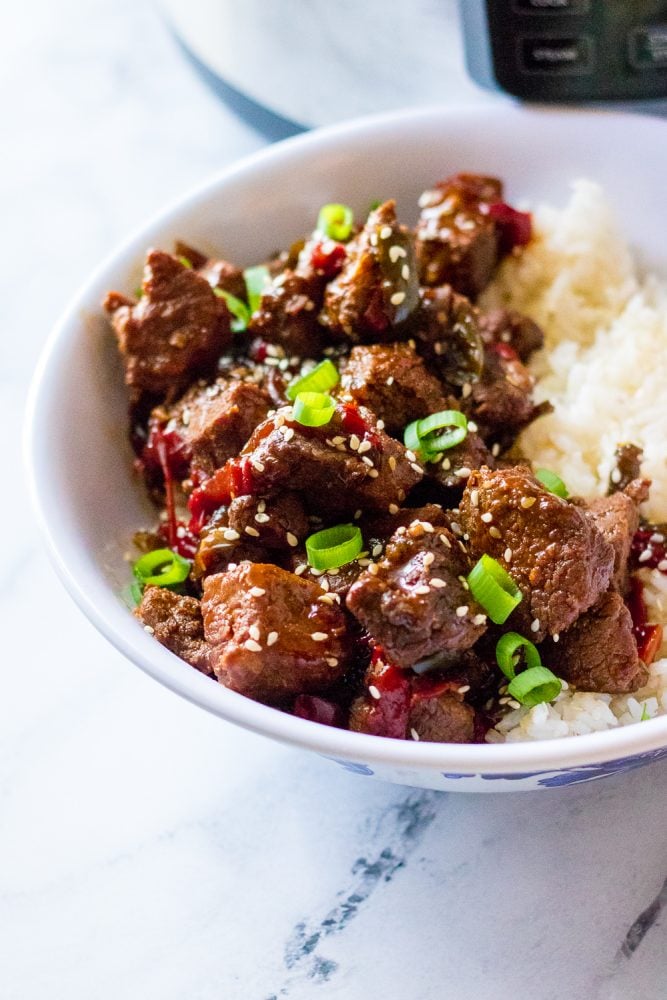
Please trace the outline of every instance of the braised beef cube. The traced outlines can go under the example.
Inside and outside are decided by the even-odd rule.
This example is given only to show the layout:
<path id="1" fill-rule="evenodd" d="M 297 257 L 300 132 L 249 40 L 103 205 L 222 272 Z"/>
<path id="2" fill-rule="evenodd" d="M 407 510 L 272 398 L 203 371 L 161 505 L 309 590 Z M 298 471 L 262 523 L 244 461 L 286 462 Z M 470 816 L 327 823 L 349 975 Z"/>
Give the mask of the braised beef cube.
<path id="1" fill-rule="evenodd" d="M 346 621 L 341 609 L 320 599 L 326 596 L 318 585 L 272 565 L 244 562 L 232 570 L 205 578 L 203 590 L 202 607 L 205 635 L 211 649 L 211 664 L 216 677 L 225 686 L 256 700 L 275 703 L 300 693 L 316 693 L 326 691 L 343 676 L 349 657 Z"/>
<path id="2" fill-rule="evenodd" d="M 289 551 L 305 540 L 310 531 L 309 522 L 299 498 L 295 493 L 285 492 L 273 497 L 263 498 L 255 496 L 240 496 L 232 500 L 227 513 L 228 528 L 237 533 L 240 537 L 253 540 L 267 549 Z"/>
<path id="3" fill-rule="evenodd" d="M 242 449 L 257 425 L 264 420 L 271 406 L 271 400 L 267 392 L 254 383 L 221 378 L 208 386 L 193 386 L 169 412 L 170 419 L 174 423 L 168 425 L 179 433 L 191 452 L 192 466 L 207 475 L 211 474 Z"/>
<path id="4" fill-rule="evenodd" d="M 618 445 L 615 452 L 615 463 L 610 475 L 607 493 L 612 494 L 625 490 L 628 485 L 641 477 L 641 465 L 643 458 L 643 449 L 632 443 Z"/>
<path id="5" fill-rule="evenodd" d="M 218 358 L 231 341 L 230 316 L 224 301 L 216 296 L 206 280 L 168 254 L 154 250 L 149 253 L 144 270 L 141 298 L 136 304 L 112 291 L 103 303 L 110 316 L 124 362 L 126 382 L 137 398 L 143 393 L 172 398 L 196 376 L 209 373 L 214 369 Z"/>
<path id="6" fill-rule="evenodd" d="M 484 554 L 491 556 L 505 568 L 522 592 L 523 598 L 508 620 L 508 627 L 530 637 L 534 641 L 564 631 L 606 591 L 612 578 L 615 552 L 586 511 L 547 491 L 524 466 L 494 471 L 484 468 L 471 474 L 460 504 L 460 525 L 468 536 L 471 556 L 476 561 Z"/>
<path id="7" fill-rule="evenodd" d="M 327 593 L 331 595 L 334 602 L 340 604 L 345 597 L 350 587 L 364 570 L 358 558 L 342 566 L 323 571 L 315 569 L 309 565 L 305 548 L 296 548 L 291 551 L 288 567 L 299 576 L 314 581 Z"/>
<path id="8" fill-rule="evenodd" d="M 502 200 L 502 184 L 494 178 L 468 174 L 458 174 L 438 184 L 435 189 L 424 192 L 420 199 L 421 214 L 416 229 L 418 258 L 422 283 L 430 286 L 448 284 L 469 297 L 476 297 L 490 281 L 500 255 L 499 232 L 495 221 L 488 213 L 489 205 Z"/>
<path id="9" fill-rule="evenodd" d="M 485 350 L 485 361 L 481 379 L 472 385 L 470 393 L 461 405 L 477 425 L 481 436 L 488 442 L 498 443 L 503 451 L 509 447 L 519 433 L 538 416 L 549 411 L 545 406 L 536 406 L 533 399 L 534 380 L 511 347 L 504 344 L 496 344 Z"/>
<path id="10" fill-rule="evenodd" d="M 209 657 L 210 651 L 205 638 L 200 603 L 196 598 L 177 594 L 163 587 L 147 586 L 144 591 L 141 602 L 135 610 L 135 614 L 147 629 L 151 630 L 157 640 L 176 655 L 204 673 L 211 674 L 212 670 Z"/>
<path id="11" fill-rule="evenodd" d="M 408 343 L 395 344 L 376 344 L 368 346 L 354 346 L 341 371 L 341 385 L 345 395 L 353 398 L 355 402 L 368 408 L 383 420 L 389 433 L 401 433 L 409 422 L 448 407 L 441 386 L 436 378 L 427 371 L 423 361 Z"/>
<path id="12" fill-rule="evenodd" d="M 557 644 L 550 640 L 542 646 L 542 659 L 555 673 L 582 690 L 619 694 L 636 691 L 648 682 L 648 668 L 639 658 L 633 631 L 631 616 L 618 591 L 607 591 L 595 606 L 580 616 L 571 627 L 562 633 Z"/>
<path id="13" fill-rule="evenodd" d="M 595 498 L 589 502 L 590 513 L 597 528 L 612 546 L 614 551 L 614 564 L 613 583 L 623 594 L 627 589 L 630 556 L 632 541 L 640 523 L 640 518 L 637 503 L 624 492 L 618 492 L 606 497 Z M 638 480 L 638 484 L 643 482 Z"/>
<path id="14" fill-rule="evenodd" d="M 471 472 L 484 466 L 495 468 L 495 459 L 478 433 L 469 430 L 464 440 L 458 445 L 443 452 L 438 462 L 425 462 L 424 467 L 425 475 L 432 481 L 449 490 L 463 490 Z"/>
<path id="15" fill-rule="evenodd" d="M 432 525 L 417 521 L 408 528 L 399 528 L 386 547 L 384 558 L 365 571 L 349 591 L 346 602 L 348 608 L 362 623 L 374 641 L 380 644 L 391 662 L 402 668 L 410 667 L 440 651 L 460 651 L 470 648 L 486 629 L 486 618 L 464 587 L 465 577 L 469 570 L 468 560 L 459 543 L 447 528 L 433 529 Z"/>
<path id="16" fill-rule="evenodd" d="M 234 569 L 241 562 L 267 563 L 271 561 L 282 562 L 282 552 L 265 548 L 256 540 L 247 536 L 235 537 L 238 533 L 229 529 L 226 509 L 221 509 L 201 533 L 199 545 L 193 559 L 192 575 L 195 580 L 201 581 L 204 577 L 223 572 L 229 569 Z"/>
<path id="17" fill-rule="evenodd" d="M 411 697 L 411 679 L 409 674 L 390 663 L 386 662 L 382 651 L 377 647 L 372 654 L 371 662 L 364 678 L 364 692 L 351 703 L 348 724 L 348 728 L 353 731 L 390 738 L 403 739 L 407 738 L 407 726 L 409 717 Z"/>
<path id="18" fill-rule="evenodd" d="M 223 259 L 209 258 L 182 241 L 176 241 L 176 255 L 183 258 L 191 263 L 196 272 L 206 279 L 212 288 L 217 288 L 228 292 L 240 300 L 245 302 L 247 298 L 246 288 L 243 270 Z"/>
<path id="19" fill-rule="evenodd" d="M 479 324 L 483 342 L 489 346 L 500 343 L 509 345 L 516 353 L 522 362 L 526 362 L 533 353 L 541 349 L 544 345 L 544 334 L 541 328 L 530 318 L 516 311 L 502 308 L 498 308 L 480 316 Z"/>
<path id="20" fill-rule="evenodd" d="M 262 296 L 259 309 L 252 315 L 248 330 L 249 336 L 259 338 L 261 342 L 279 346 L 286 357 L 313 358 L 320 355 L 326 343 L 325 334 L 318 321 L 318 312 L 322 301 L 321 280 L 318 276 L 308 276 L 290 271 L 284 271 L 274 279 Z"/>
<path id="21" fill-rule="evenodd" d="M 461 696 L 446 690 L 444 693 L 430 697 L 417 697 L 413 695 L 408 722 L 408 733 L 414 739 L 425 742 L 452 743 L 473 743 L 475 732 L 475 713 L 473 708 L 462 700 Z"/>
<path id="22" fill-rule="evenodd" d="M 381 553 L 372 550 L 376 544 L 384 546 L 401 526 L 407 528 L 415 521 L 425 522 L 434 527 L 449 527 L 449 519 L 441 505 L 434 503 L 429 503 L 416 508 L 400 508 L 393 504 L 391 510 L 380 513 L 372 513 L 364 515 L 359 522 L 367 548 L 374 558 Z"/>
<path id="23" fill-rule="evenodd" d="M 412 236 L 407 228 L 397 223 L 394 201 L 387 201 L 371 213 L 363 229 L 356 239 L 347 245 L 347 257 L 341 273 L 327 286 L 322 321 L 336 337 L 356 343 L 360 342 L 395 339 L 395 329 L 401 326 L 413 313 L 419 302 L 418 278 Z"/>
<path id="24" fill-rule="evenodd" d="M 458 294 L 449 284 L 437 287 L 421 289 L 420 294 L 420 306 L 415 318 L 412 331 L 419 353 L 427 360 L 430 368 L 450 387 L 461 387 L 474 382 L 480 378 L 484 364 L 484 346 L 479 326 L 479 312 L 466 296 Z"/>
<path id="25" fill-rule="evenodd" d="M 339 404 L 329 424 L 319 428 L 309 428 L 291 420 L 282 412 L 268 419 L 256 429 L 240 456 L 251 484 L 245 491 L 263 495 L 287 489 L 299 493 L 307 509 L 319 515 L 348 515 L 359 509 L 386 510 L 389 504 L 402 502 L 410 489 L 422 478 L 421 468 L 407 457 L 404 446 L 378 428 L 374 415 L 368 410 Z"/>

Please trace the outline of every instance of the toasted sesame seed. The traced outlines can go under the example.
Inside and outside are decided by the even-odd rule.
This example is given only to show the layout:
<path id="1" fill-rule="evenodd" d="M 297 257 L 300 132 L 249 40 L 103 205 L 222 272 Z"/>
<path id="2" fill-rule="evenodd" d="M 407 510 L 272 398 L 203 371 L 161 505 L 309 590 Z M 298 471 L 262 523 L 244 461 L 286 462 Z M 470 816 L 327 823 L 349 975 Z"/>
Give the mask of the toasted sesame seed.
<path id="1" fill-rule="evenodd" d="M 467 693 L 467 692 L 471 690 L 471 686 L 469 685 L 461 685 L 457 690 L 458 693 L 463 695 Z"/>
<path id="2" fill-rule="evenodd" d="M 491 451 L 493 457 L 497 457 L 500 453 L 500 444 L 495 442 L 492 446 Z"/>
<path id="3" fill-rule="evenodd" d="M 305 572 L 307 568 L 307 564 L 302 563 L 298 565 L 297 566 L 294 571 L 295 575 L 299 576 Z"/>
<path id="4" fill-rule="evenodd" d="M 232 571 L 236 569 L 238 564 L 234 562 L 231 562 L 227 564 L 227 569 L 228 571 Z"/>
<path id="5" fill-rule="evenodd" d="M 388 512 L 393 515 L 397 514 L 399 510 L 399 506 L 394 503 L 390 503 L 388 507 Z"/>
<path id="6" fill-rule="evenodd" d="M 493 524 L 489 529 L 489 534 L 492 538 L 499 539 L 501 538 L 501 533 L 498 528 Z"/>
<path id="7" fill-rule="evenodd" d="M 398 489 L 397 492 L 397 499 L 401 502 L 405 500 L 406 494 L 404 490 L 402 489 Z"/>
<path id="8" fill-rule="evenodd" d="M 261 633 L 259 628 L 256 624 L 249 627 L 249 634 L 252 639 L 259 641 Z"/>
<path id="9" fill-rule="evenodd" d="M 388 225 L 383 225 L 379 231 L 379 235 L 380 239 L 385 240 L 390 238 L 393 232 L 392 227 Z"/>
<path id="10" fill-rule="evenodd" d="M 511 548 L 507 547 L 504 553 L 504 560 L 509 563 L 512 559 L 513 554 Z"/>
<path id="11" fill-rule="evenodd" d="M 406 293 L 403 291 L 399 291 L 392 294 L 390 298 L 391 304 L 396 306 L 401 305 L 404 301 L 406 297 Z"/>
<path id="12" fill-rule="evenodd" d="M 471 490 L 469 495 L 470 501 L 472 507 L 478 507 L 479 501 L 479 491 L 476 489 Z"/>
<path id="13" fill-rule="evenodd" d="M 288 544 L 292 547 L 298 546 L 298 538 L 291 532 L 287 532 L 286 537 Z"/>
<path id="14" fill-rule="evenodd" d="M 463 605 L 456 608 L 456 616 L 460 618 L 465 617 L 469 609 L 467 605 Z"/>
<path id="15" fill-rule="evenodd" d="M 369 566 L 371 562 L 370 558 L 364 557 L 358 557 L 356 560 L 359 566 L 365 568 Z"/>
<path id="16" fill-rule="evenodd" d="M 254 652 L 259 652 L 262 650 L 262 646 L 258 642 L 253 639 L 249 639 L 245 641 L 244 645 L 247 650 Z"/>
<path id="17" fill-rule="evenodd" d="M 232 541 L 240 539 L 240 534 L 235 529 L 228 528 L 223 531 L 223 538 L 228 541 Z"/>
<path id="18" fill-rule="evenodd" d="M 371 555 L 376 558 L 380 556 L 382 553 L 383 548 L 382 544 L 378 542 L 373 546 Z"/>
<path id="19" fill-rule="evenodd" d="M 363 454 L 371 450 L 372 446 L 370 441 L 364 439 L 360 444 L 358 450 L 358 454 Z"/>
<path id="20" fill-rule="evenodd" d="M 374 468 L 370 468 L 368 474 L 371 478 L 376 478 L 380 475 L 379 474 L 378 470 Z"/>
<path id="21" fill-rule="evenodd" d="M 368 691 L 372 698 L 376 700 L 380 700 L 381 694 L 379 690 L 375 685 L 371 684 L 368 688 Z"/>
<path id="22" fill-rule="evenodd" d="M 520 502 L 520 506 L 524 509 L 528 509 L 534 505 L 536 501 L 535 497 L 526 496 L 521 498 Z"/>
<path id="23" fill-rule="evenodd" d="M 446 547 L 451 549 L 451 542 L 449 538 L 444 534 L 440 534 L 439 537 L 440 540 Z"/>
<path id="24" fill-rule="evenodd" d="M 540 622 L 539 618 L 535 618 L 531 623 L 530 628 L 533 633 L 539 632 L 540 628 Z"/>
<path id="25" fill-rule="evenodd" d="M 153 627 L 147 624 L 143 626 L 145 632 L 149 634 L 153 635 L 155 631 Z"/>
<path id="26" fill-rule="evenodd" d="M 328 633 L 322 632 L 315 632 L 311 634 L 311 640 L 318 642 L 322 642 L 328 640 L 329 636 Z"/>
<path id="27" fill-rule="evenodd" d="M 407 448 L 405 454 L 409 462 L 415 462 L 416 460 L 416 455 L 412 450 L 408 449 Z"/>
<path id="28" fill-rule="evenodd" d="M 259 597 L 263 596 L 266 592 L 265 589 L 257 586 L 254 586 L 250 588 L 249 592 L 252 596 Z"/>
<path id="29" fill-rule="evenodd" d="M 659 532 L 654 532 L 650 537 L 649 541 L 653 543 L 663 543 L 665 540 L 665 535 Z"/>
<path id="30" fill-rule="evenodd" d="M 324 603 L 328 605 L 334 605 L 334 595 L 326 593 L 319 596 L 318 599 L 321 603 Z"/>
<path id="31" fill-rule="evenodd" d="M 481 515 L 481 521 L 487 524 L 492 522 L 493 518 L 493 516 L 491 512 L 486 512 Z"/>
<path id="32" fill-rule="evenodd" d="M 470 420 L 469 420 L 467 425 L 468 431 L 470 431 L 474 433 L 478 431 L 478 426 L 474 421 Z"/>
<path id="33" fill-rule="evenodd" d="M 423 561 L 423 565 L 426 567 L 431 565 L 435 561 L 435 556 L 433 552 L 427 552 L 424 556 Z"/>
<path id="34" fill-rule="evenodd" d="M 554 643 L 558 643 L 560 639 L 560 634 L 558 633 L 554 633 L 552 637 L 552 639 Z"/>
<path id="35" fill-rule="evenodd" d="M 657 565 L 657 569 L 662 572 L 667 572 L 667 559 L 662 559 Z"/>
<path id="36" fill-rule="evenodd" d="M 614 468 L 611 473 L 610 478 L 613 484 L 617 484 L 621 482 L 622 476 L 620 469 Z"/>
<path id="37" fill-rule="evenodd" d="M 265 513 L 257 513 L 253 519 L 258 523 L 268 523 L 270 520 L 270 516 Z"/>
<path id="38" fill-rule="evenodd" d="M 443 588 L 447 586 L 446 582 L 442 579 L 437 577 L 433 577 L 430 581 L 430 585 L 434 588 L 439 589 Z"/>
<path id="39" fill-rule="evenodd" d="M 421 741 L 418 733 L 416 729 L 415 728 L 411 728 L 411 737 L 413 741 L 417 742 Z"/>
<path id="40" fill-rule="evenodd" d="M 472 387 L 470 383 L 465 383 L 462 387 L 462 396 L 465 400 L 472 392 Z"/>
<path id="41" fill-rule="evenodd" d="M 370 563 L 370 564 L 367 569 L 368 572 L 372 575 L 377 575 L 379 571 L 379 567 L 378 567 L 377 563 Z"/>
<path id="42" fill-rule="evenodd" d="M 321 569 L 317 569 L 311 566 L 310 571 L 311 575 L 318 577 L 324 574 L 325 570 Z"/>
<path id="43" fill-rule="evenodd" d="M 251 462 L 253 468 L 257 471 L 261 473 L 265 470 L 264 464 L 258 460 L 254 459 Z"/>
<path id="44" fill-rule="evenodd" d="M 385 422 L 381 419 L 377 420 L 376 426 L 378 430 L 384 430 L 385 426 Z"/>
<path id="45" fill-rule="evenodd" d="M 361 509 L 357 509 L 359 510 L 356 510 L 354 516 L 354 520 L 357 520 L 361 518 L 363 512 Z"/>
<path id="46" fill-rule="evenodd" d="M 442 466 L 445 470 L 449 470 L 451 467 L 451 460 L 447 457 L 445 456 L 442 461 Z"/>
<path id="47" fill-rule="evenodd" d="M 455 475 L 460 478 L 468 478 L 471 473 L 471 469 L 464 466 L 454 471 Z"/>
<path id="48" fill-rule="evenodd" d="M 473 624 L 479 626 L 485 624 L 487 619 L 486 615 L 482 613 L 478 613 L 480 614 L 475 615 L 473 619 Z"/>
<path id="49" fill-rule="evenodd" d="M 374 466 L 373 460 L 366 455 L 365 455 L 361 457 L 364 464 L 370 468 L 373 468 Z"/>
<path id="50" fill-rule="evenodd" d="M 370 235 L 370 242 L 372 246 L 377 246 L 378 244 L 378 237 L 377 233 L 373 232 Z"/>
<path id="51" fill-rule="evenodd" d="M 267 635 L 266 642 L 266 646 L 272 646 L 277 642 L 278 638 L 278 631 L 272 631 Z"/>
<path id="52" fill-rule="evenodd" d="M 245 526 L 245 533 L 252 537 L 259 537 L 260 534 L 258 530 L 251 526 Z"/>
<path id="53" fill-rule="evenodd" d="M 358 451 L 361 442 L 359 438 L 356 434 L 352 434 L 349 441 L 349 445 L 352 451 Z"/>
<path id="54" fill-rule="evenodd" d="M 401 271 L 401 275 L 404 280 L 408 281 L 410 277 L 410 270 L 409 266 L 406 262 L 402 267 Z"/>
<path id="55" fill-rule="evenodd" d="M 389 386 L 393 385 L 394 381 L 394 377 L 393 376 L 389 376 L 386 380 L 386 385 Z"/>
<path id="56" fill-rule="evenodd" d="M 326 661 L 329 666 L 334 667 L 338 665 L 338 658 L 336 657 L 328 657 L 327 656 Z"/>
<path id="57" fill-rule="evenodd" d="M 653 555 L 653 551 L 650 547 L 641 552 L 638 558 L 638 562 L 641 563 L 645 562 L 651 559 Z"/>
<path id="58" fill-rule="evenodd" d="M 420 465 L 419 465 L 415 462 L 411 462 L 410 465 L 414 472 L 420 473 L 423 471 Z"/>
<path id="59" fill-rule="evenodd" d="M 427 585 L 419 585 L 414 588 L 414 593 L 418 595 L 426 595 L 430 593 L 430 587 Z"/>
<path id="60" fill-rule="evenodd" d="M 259 513 L 263 513 L 266 509 L 266 501 L 262 499 L 262 500 L 259 501 L 257 505 L 257 509 Z"/>

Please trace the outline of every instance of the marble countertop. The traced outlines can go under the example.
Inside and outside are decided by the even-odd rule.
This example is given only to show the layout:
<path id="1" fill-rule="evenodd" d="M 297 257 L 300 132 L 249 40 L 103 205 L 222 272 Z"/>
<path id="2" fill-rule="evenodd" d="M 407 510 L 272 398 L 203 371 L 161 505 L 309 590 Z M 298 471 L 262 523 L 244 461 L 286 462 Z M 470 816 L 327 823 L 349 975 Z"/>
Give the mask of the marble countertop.
<path id="1" fill-rule="evenodd" d="M 5 650 L 0 683 L 0 997 L 4 1000 L 257 1000 L 382 997 L 388 1000 L 522 1000 L 662 1000 L 667 994 L 667 922 L 660 919 L 667 872 L 667 763 L 580 787 L 520 796 L 445 795 L 368 782 L 320 760 L 229 727 L 157 686 L 113 650 L 86 622 L 54 578 L 33 524 L 20 474 L 3 490 L 4 556 L 0 573 Z M 38 0 L 15 6 L 0 38 L 2 149 L 0 197 L 4 252 L 0 278 L 4 319 L 0 371 L 5 417 L 0 427 L 8 469 L 21 469 L 19 434 L 27 382 L 50 326 L 86 273 L 131 229 L 204 175 L 263 144 L 260 137 L 233 117 L 192 72 L 148 0 L 63 0 L 57 5 Z"/>

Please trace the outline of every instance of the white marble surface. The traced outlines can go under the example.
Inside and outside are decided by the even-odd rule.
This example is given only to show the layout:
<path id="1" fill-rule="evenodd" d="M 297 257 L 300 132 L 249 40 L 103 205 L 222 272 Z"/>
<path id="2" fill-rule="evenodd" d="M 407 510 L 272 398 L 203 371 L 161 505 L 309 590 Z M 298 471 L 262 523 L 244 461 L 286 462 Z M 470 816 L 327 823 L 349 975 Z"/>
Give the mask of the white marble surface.
<path id="1" fill-rule="evenodd" d="M 137 223 L 207 173 L 262 144 L 214 99 L 187 66 L 146 0 L 35 0 L 29 5 L 14 4 L 0 34 L 0 78 L 3 337 L 0 342 L 5 468 L 3 558 L 0 571 L 4 649 L 0 679 L 0 997 L 4 1000 L 246 1000 L 383 997 L 387 1000 L 627 1000 L 663 1000 L 667 993 L 667 925 L 659 918 L 660 894 L 667 871 L 667 764 L 581 787 L 523 796 L 447 796 L 382 785 L 229 727 L 158 687 L 123 659 L 92 630 L 59 587 L 36 537 L 20 472 L 19 436 L 26 384 L 49 327 L 88 269 Z M 621 947 L 638 916 L 658 900 L 629 938 L 636 950 Z"/>

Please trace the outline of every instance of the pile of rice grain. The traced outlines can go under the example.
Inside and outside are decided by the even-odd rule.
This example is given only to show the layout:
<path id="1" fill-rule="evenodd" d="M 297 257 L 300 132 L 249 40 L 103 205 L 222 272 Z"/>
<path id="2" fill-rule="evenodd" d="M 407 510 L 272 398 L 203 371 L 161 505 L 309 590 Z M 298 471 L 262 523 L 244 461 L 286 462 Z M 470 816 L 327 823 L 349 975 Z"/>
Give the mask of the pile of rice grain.
<path id="1" fill-rule="evenodd" d="M 545 348 L 530 364 L 538 380 L 536 399 L 549 399 L 555 412 L 536 421 L 520 438 L 521 449 L 538 465 L 559 473 L 572 493 L 588 496 L 605 493 L 617 444 L 630 441 L 644 448 L 643 474 L 652 480 L 651 496 L 644 512 L 653 521 L 667 521 L 667 322 L 667 285 L 653 276 L 641 279 L 600 187 L 588 181 L 578 181 L 568 205 L 560 211 L 542 205 L 534 213 L 536 237 L 521 255 L 508 259 L 480 302 L 484 308 L 505 305 L 530 315 L 545 330 Z M 487 737 L 490 742 L 551 738 L 607 729 L 667 713 L 667 658 L 654 662 L 647 687 L 632 695 L 617 696 L 574 691 L 566 686 L 554 704 L 511 710 Z M 657 571 L 642 571 L 651 621 L 667 624 L 667 577 Z M 667 657 L 667 641 L 660 652 Z"/>

